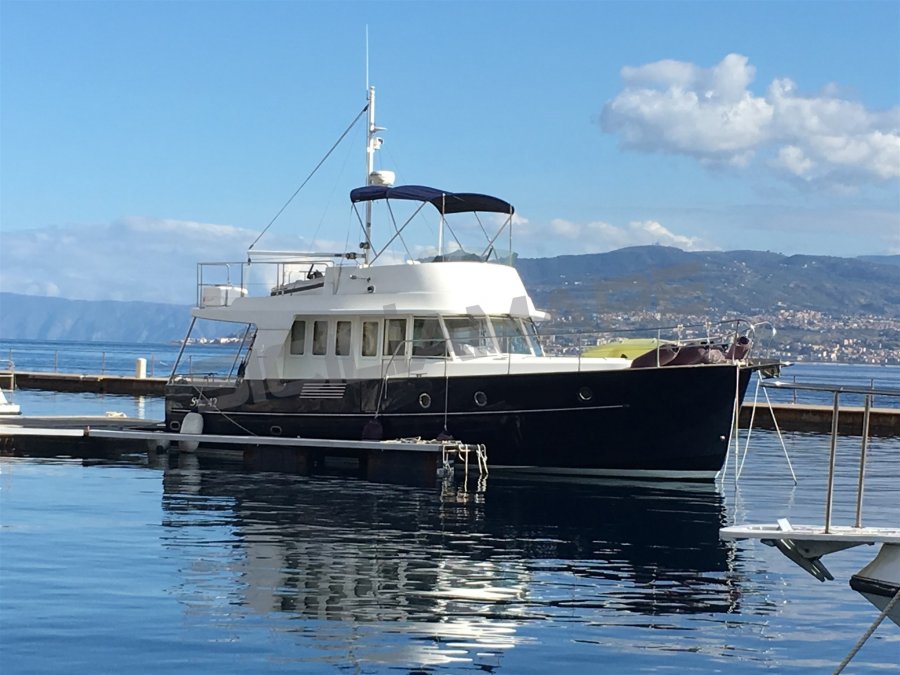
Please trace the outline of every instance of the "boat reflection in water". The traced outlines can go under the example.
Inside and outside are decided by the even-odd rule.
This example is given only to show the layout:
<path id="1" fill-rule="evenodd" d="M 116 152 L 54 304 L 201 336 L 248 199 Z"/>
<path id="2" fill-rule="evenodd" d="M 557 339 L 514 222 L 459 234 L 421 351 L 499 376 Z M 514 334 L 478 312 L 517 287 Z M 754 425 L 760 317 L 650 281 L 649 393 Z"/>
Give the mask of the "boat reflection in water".
<path id="1" fill-rule="evenodd" d="M 172 590 L 192 615 L 207 613 L 227 631 L 228 621 L 265 620 L 275 632 L 296 633 L 298 659 L 419 666 L 459 661 L 490 668 L 511 648 L 528 639 L 528 625 L 563 620 L 569 625 L 660 626 L 660 615 L 737 612 L 739 593 L 729 572 L 736 551 L 718 538 L 724 518 L 722 498 L 712 485 L 493 481 L 487 491 L 430 490 L 336 478 L 200 470 L 183 454 L 181 467 L 165 471 L 163 544 L 174 557 L 184 557 L 183 575 Z"/>

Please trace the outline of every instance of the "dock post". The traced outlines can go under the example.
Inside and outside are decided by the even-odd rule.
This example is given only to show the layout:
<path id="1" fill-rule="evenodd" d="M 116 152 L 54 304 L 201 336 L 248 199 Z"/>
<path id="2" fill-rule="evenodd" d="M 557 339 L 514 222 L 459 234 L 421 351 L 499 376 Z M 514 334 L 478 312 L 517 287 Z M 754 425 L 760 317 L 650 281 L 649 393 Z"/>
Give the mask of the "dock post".
<path id="1" fill-rule="evenodd" d="M 838 431 L 839 409 L 839 401 L 840 391 L 835 391 L 833 397 L 834 402 L 833 405 L 831 441 L 829 467 L 826 497 L 826 503 L 825 526 L 824 530 L 826 534 L 830 533 L 833 500 L 834 484 L 834 477 L 836 461 L 836 452 Z"/>
<path id="2" fill-rule="evenodd" d="M 871 407 L 873 397 L 870 393 L 865 396 L 865 403 L 862 428 L 861 450 L 857 498 L 855 527 L 859 528 L 862 527 L 862 506 L 864 489 L 865 467 L 867 454 Z"/>

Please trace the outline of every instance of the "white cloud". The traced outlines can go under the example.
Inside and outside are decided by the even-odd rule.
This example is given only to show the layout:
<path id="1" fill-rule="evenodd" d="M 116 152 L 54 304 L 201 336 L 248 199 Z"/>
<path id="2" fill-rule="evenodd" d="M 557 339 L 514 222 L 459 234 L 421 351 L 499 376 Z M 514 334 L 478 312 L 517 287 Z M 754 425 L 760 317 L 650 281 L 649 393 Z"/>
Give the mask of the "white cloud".
<path id="1" fill-rule="evenodd" d="M 88 299 L 138 300 L 190 304 L 196 299 L 196 263 L 210 261 L 243 261 L 248 245 L 256 238 L 257 232 L 231 226 L 178 220 L 129 217 L 104 225 L 10 231 L 0 232 L 0 291 Z M 296 240 L 288 242 L 277 242 L 294 249 L 305 247 Z M 239 279 L 236 268 L 233 273 Z"/>
<path id="2" fill-rule="evenodd" d="M 814 163 L 805 154 L 802 148 L 794 145 L 783 146 L 779 151 L 777 159 L 772 162 L 773 165 L 782 167 L 789 172 L 797 176 L 805 176 L 809 174 L 814 167 Z"/>
<path id="3" fill-rule="evenodd" d="M 576 242 L 577 253 L 589 253 L 604 252 L 630 246 L 657 244 L 676 247 L 686 251 L 699 250 L 711 250 L 717 247 L 697 237 L 691 237 L 674 233 L 658 222 L 650 220 L 642 221 L 632 221 L 624 226 L 618 226 L 602 221 L 594 221 L 587 223 L 576 223 L 562 219 L 554 219 L 550 224 L 550 230 L 556 236 Z"/>
<path id="4" fill-rule="evenodd" d="M 837 87 L 831 83 L 816 96 L 800 95 L 794 82 L 785 77 L 771 82 L 764 97 L 755 95 L 748 89 L 756 74 L 745 55 L 730 54 L 712 68 L 702 68 L 690 63 L 668 60 L 622 69 L 624 89 L 604 106 L 600 123 L 605 132 L 616 134 L 625 148 L 689 155 L 708 165 L 747 166 L 759 156 L 768 157 L 768 165 L 790 178 L 799 178 L 806 182 L 850 186 L 867 181 L 886 181 L 900 178 L 900 107 L 884 112 L 869 111 L 860 103 L 840 98 Z"/>

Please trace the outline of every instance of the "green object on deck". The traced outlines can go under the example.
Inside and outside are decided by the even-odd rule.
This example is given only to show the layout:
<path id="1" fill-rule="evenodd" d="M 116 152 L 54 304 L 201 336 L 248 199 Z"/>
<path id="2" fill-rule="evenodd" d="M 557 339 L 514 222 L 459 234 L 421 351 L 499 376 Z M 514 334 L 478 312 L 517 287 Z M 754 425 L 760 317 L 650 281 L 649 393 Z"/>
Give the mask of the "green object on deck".
<path id="1" fill-rule="evenodd" d="M 583 357 L 588 357 L 592 358 L 601 357 L 609 357 L 633 359 L 641 355 L 657 348 L 659 344 L 659 340 L 655 338 L 629 338 L 615 341 L 587 349 L 582 354 Z"/>

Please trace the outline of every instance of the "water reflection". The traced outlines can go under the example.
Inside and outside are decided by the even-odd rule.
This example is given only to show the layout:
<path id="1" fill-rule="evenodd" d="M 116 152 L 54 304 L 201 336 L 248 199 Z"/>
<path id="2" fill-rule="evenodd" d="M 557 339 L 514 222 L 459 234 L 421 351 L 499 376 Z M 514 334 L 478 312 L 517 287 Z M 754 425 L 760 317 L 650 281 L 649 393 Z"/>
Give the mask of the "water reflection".
<path id="1" fill-rule="evenodd" d="M 459 489 L 431 490 L 331 478 L 202 470 L 188 458 L 179 467 L 167 469 L 164 479 L 164 545 L 186 561 L 173 592 L 194 612 L 210 613 L 223 621 L 264 614 L 281 631 L 309 638 L 318 650 L 381 663 L 430 665 L 462 660 L 490 670 L 505 650 L 527 639 L 527 626 L 538 620 L 626 625 L 645 624 L 662 615 L 735 612 L 740 598 L 730 574 L 735 550 L 718 540 L 718 529 L 724 521 L 723 497 L 711 486 L 530 482 L 494 480 L 484 492 L 462 493 Z"/>

